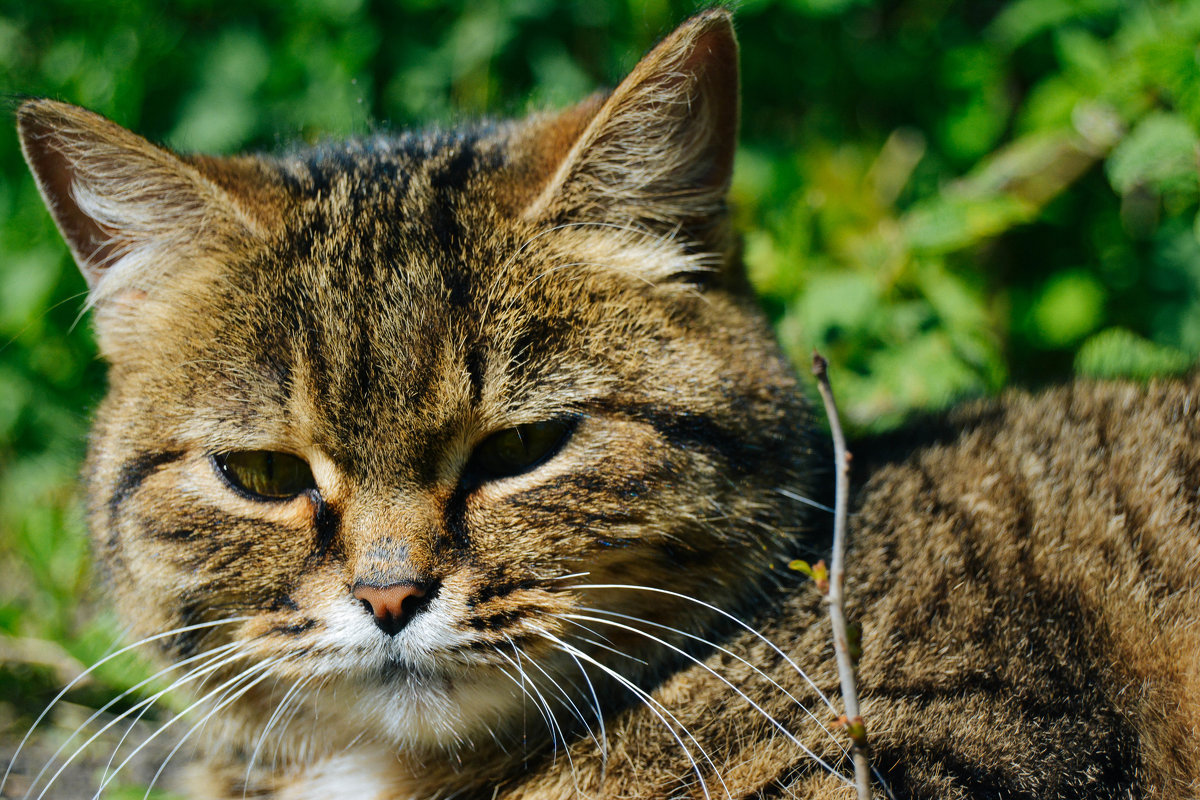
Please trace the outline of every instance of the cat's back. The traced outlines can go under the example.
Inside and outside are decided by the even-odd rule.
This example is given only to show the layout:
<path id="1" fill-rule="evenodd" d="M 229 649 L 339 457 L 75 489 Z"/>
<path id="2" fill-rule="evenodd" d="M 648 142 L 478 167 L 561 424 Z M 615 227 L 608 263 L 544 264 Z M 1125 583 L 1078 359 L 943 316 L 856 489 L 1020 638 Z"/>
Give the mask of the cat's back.
<path id="1" fill-rule="evenodd" d="M 1079 383 L 1034 396 L 1014 393 L 1000 401 L 964 407 L 947 420 L 954 434 L 874 471 L 862 493 L 854 524 L 857 567 L 847 590 L 858 606 L 850 613 L 865 622 L 863 677 L 886 707 L 873 712 L 885 763 L 888 739 L 905 740 L 905 762 L 928 762 L 927 771 L 950 786 L 960 780 L 1047 796 L 1093 796 L 1103 789 L 1111 795 L 1190 796 L 1200 784 L 1194 735 L 1200 724 L 1200 501 L 1199 383 L 1194 379 L 1146 385 Z"/>
<path id="2" fill-rule="evenodd" d="M 850 617 L 863 626 L 862 682 L 877 767 L 889 775 L 900 796 L 1193 797 L 1200 788 L 1200 765 L 1194 738 L 1200 724 L 1200 485 L 1199 383 L 1194 379 L 1140 384 L 1081 382 L 1035 395 L 1020 393 L 963 407 L 938 422 L 927 421 L 886 439 L 862 442 L 856 449 L 856 479 L 863 482 L 851 520 L 852 549 L 847 587 Z"/>

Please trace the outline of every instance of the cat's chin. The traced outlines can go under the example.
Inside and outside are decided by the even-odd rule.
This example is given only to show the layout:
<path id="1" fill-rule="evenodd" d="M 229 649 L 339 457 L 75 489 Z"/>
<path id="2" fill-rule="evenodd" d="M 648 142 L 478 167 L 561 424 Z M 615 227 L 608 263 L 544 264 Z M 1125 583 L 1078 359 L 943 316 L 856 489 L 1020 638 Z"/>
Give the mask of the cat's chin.
<path id="1" fill-rule="evenodd" d="M 309 715 L 328 726 L 332 740 L 363 738 L 400 749 L 454 749 L 489 737 L 509 726 L 505 721 L 520 717 L 523 697 L 521 686 L 504 669 L 488 663 L 465 664 L 460 661 L 423 654 L 412 659 L 401 655 L 404 648 L 390 646 L 365 649 L 307 663 L 310 677 L 324 688 L 310 697 Z M 296 681 L 298 666 L 292 664 L 284 680 Z"/>
<path id="2" fill-rule="evenodd" d="M 329 711 L 357 726 L 367 726 L 370 739 L 388 743 L 402 749 L 456 749 L 485 737 L 489 738 L 503 728 L 510 727 L 505 721 L 520 717 L 523 697 L 520 688 L 505 674 L 495 669 L 483 668 L 428 671 L 416 670 L 400 661 L 342 681 L 345 689 Z"/>
<path id="3" fill-rule="evenodd" d="M 311 682 L 264 680 L 261 688 L 226 706 L 226 713 L 210 720 L 211 741 L 221 743 L 216 751 L 255 752 L 254 761 L 265 767 L 285 762 L 314 763 L 366 748 L 392 754 L 385 762 L 405 754 L 421 760 L 480 748 L 520 733 L 521 722 L 540 723 L 537 710 L 523 696 L 520 687 L 501 671 L 489 667 L 428 670 L 397 662 L 386 668 L 323 670 L 310 673 Z M 320 691 L 306 690 L 317 685 Z"/>
<path id="4" fill-rule="evenodd" d="M 274 680 L 263 696 L 232 710 L 255 738 L 278 708 L 287 708 L 287 687 L 297 687 L 292 694 L 305 709 L 284 739 L 296 739 L 282 745 L 285 752 L 341 747 L 357 741 L 370 741 L 393 750 L 454 750 L 487 741 L 518 724 L 526 716 L 537 716 L 537 701 L 528 699 L 514 673 L 514 658 L 494 648 L 472 649 L 472 636 L 457 634 L 435 614 L 427 614 L 396 636 L 384 636 L 359 612 L 340 618 L 330 614 L 317 629 L 287 637 L 255 635 L 262 629 L 278 628 L 275 620 L 255 624 L 242 631 L 243 642 L 256 646 L 252 663 L 267 664 Z M 533 670 L 527 653 L 523 667 Z M 231 734 L 239 738 L 241 728 Z"/>

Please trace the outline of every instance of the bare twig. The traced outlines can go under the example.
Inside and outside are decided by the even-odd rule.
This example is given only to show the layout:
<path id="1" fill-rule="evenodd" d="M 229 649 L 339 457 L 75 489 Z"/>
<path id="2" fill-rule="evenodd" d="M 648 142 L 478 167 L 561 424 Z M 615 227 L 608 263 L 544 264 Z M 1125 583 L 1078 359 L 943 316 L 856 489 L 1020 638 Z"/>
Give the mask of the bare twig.
<path id="1" fill-rule="evenodd" d="M 834 532 L 827 598 L 833 631 L 836 658 L 845 708 L 846 728 L 852 742 L 852 755 L 855 768 L 855 780 L 859 800 L 870 800 L 870 770 L 866 729 L 859 708 L 853 660 L 851 656 L 843 605 L 844 558 L 846 546 L 850 459 L 828 376 L 826 359 L 814 350 L 812 367 L 829 421 L 834 444 L 836 466 Z"/>

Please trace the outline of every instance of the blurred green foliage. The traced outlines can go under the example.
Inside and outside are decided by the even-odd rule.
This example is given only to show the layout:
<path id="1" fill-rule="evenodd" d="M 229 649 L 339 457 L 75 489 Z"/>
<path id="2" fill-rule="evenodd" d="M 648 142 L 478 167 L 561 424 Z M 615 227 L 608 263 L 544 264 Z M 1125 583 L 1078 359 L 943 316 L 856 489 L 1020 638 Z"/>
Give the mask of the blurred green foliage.
<path id="1" fill-rule="evenodd" d="M 790 354 L 803 363 L 814 346 L 826 354 L 850 427 L 861 430 L 894 426 L 911 410 L 941 407 L 959 397 L 1087 375 L 1144 377 L 1188 369 L 1200 347 L 1200 185 L 1197 168 L 1200 98 L 1200 0 L 744 0 L 737 11 L 744 74 L 743 137 L 734 190 L 749 270 Z M 486 114 L 510 115 L 571 102 L 620 78 L 652 43 L 696 7 L 680 0 L 287 0 L 181 0 L 169 6 L 149 0 L 1 0 L 0 5 L 0 92 L 52 96 L 90 107 L 149 137 L 183 149 L 229 152 Z M 45 703 L 54 681 L 112 649 L 111 624 L 96 615 L 74 485 L 90 411 L 102 391 L 103 371 L 80 315 L 84 288 L 25 171 L 13 132 L 0 132 L 0 648 L 0 726 L 26 720 Z M 98 676 L 101 686 L 124 686 L 135 671 L 126 662 Z"/>

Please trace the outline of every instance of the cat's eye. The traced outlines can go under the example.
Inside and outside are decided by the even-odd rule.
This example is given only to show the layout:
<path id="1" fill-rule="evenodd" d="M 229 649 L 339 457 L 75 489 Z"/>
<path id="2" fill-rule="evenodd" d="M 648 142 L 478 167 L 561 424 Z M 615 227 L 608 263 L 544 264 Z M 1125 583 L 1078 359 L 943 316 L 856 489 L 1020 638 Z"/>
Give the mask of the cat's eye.
<path id="1" fill-rule="evenodd" d="M 316 488 L 315 481 L 309 466 L 303 459 L 287 453 L 259 450 L 255 451 L 238 451 L 214 455 L 213 460 L 220 473 L 233 488 L 256 499 L 276 500 L 287 499 Z"/>
<path id="2" fill-rule="evenodd" d="M 472 455 L 468 469 L 482 479 L 495 479 L 519 474 L 527 471 L 554 455 L 565 443 L 573 429 L 573 421 L 549 420 L 541 422 L 523 424 L 493 434 L 478 445 Z"/>

